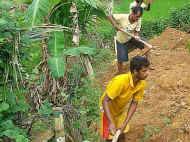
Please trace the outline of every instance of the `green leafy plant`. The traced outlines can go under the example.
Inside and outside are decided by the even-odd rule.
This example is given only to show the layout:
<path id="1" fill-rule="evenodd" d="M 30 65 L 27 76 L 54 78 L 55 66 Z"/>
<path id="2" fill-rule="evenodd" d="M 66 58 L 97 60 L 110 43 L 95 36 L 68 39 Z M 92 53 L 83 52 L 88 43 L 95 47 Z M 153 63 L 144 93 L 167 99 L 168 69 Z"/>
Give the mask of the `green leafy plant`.
<path id="1" fill-rule="evenodd" d="M 42 105 L 38 111 L 39 114 L 46 117 L 50 116 L 53 112 L 51 105 L 48 101 L 49 100 L 45 100 Z"/>
<path id="2" fill-rule="evenodd" d="M 65 68 L 66 62 L 65 60 L 66 56 L 79 56 L 84 54 L 87 55 L 93 55 L 94 53 L 94 49 L 89 47 L 84 47 L 84 46 L 72 48 L 64 48 L 64 33 L 62 32 L 54 32 L 52 37 L 49 41 L 49 43 L 48 47 L 50 56 L 48 60 L 48 64 L 50 69 L 53 76 L 53 77 L 58 78 L 63 77 L 65 72 Z"/>
<path id="3" fill-rule="evenodd" d="M 144 21 L 142 27 L 141 35 L 146 38 L 150 38 L 161 33 L 168 25 L 168 19 L 156 19 L 158 20 L 150 21 Z"/>
<path id="4" fill-rule="evenodd" d="M 22 129 L 19 128 L 14 122 L 15 117 L 18 112 L 21 113 L 25 113 L 27 112 L 29 107 L 24 98 L 23 93 L 25 92 L 21 91 L 11 91 L 1 88 L 0 107 L 1 107 L 0 112 L 0 137 L 1 137 L 5 136 L 15 140 L 17 142 L 27 142 L 29 141 L 27 137 L 26 132 Z"/>
<path id="5" fill-rule="evenodd" d="M 61 1 L 59 0 L 33 0 L 31 4 L 28 9 L 26 16 L 26 20 L 31 26 L 32 27 L 36 25 L 38 25 L 42 23 L 44 23 L 44 17 L 47 17 L 50 12 L 50 11 L 53 7 L 55 5 L 59 2 Z"/>
<path id="6" fill-rule="evenodd" d="M 76 3 L 79 15 L 79 21 L 80 33 L 84 39 L 87 34 L 86 27 L 97 23 L 93 21 L 96 14 L 102 14 L 102 10 L 98 8 L 97 1 L 91 0 L 75 0 L 71 1 L 51 0 L 24 0 L 23 2 L 30 5 L 23 5 L 22 0 L 17 0 L 13 1 L 7 0 L 2 0 L 0 3 L 0 48 L 0 72 L 2 76 L 0 79 L 0 87 L 3 87 L 2 97 L 0 95 L 0 138 L 8 137 L 18 142 L 23 142 L 28 141 L 27 134 L 21 127 L 22 120 L 17 116 L 28 114 L 29 106 L 26 102 L 24 94 L 28 94 L 29 101 L 35 101 L 35 99 L 39 99 L 47 94 L 43 92 L 43 85 L 45 78 L 45 74 L 42 67 L 45 64 L 46 69 L 51 72 L 52 78 L 48 77 L 52 80 L 62 80 L 57 83 L 61 90 L 54 91 L 57 93 L 64 91 L 65 87 L 61 84 L 66 68 L 66 57 L 71 56 L 90 55 L 94 55 L 95 51 L 89 46 L 80 43 L 79 47 L 73 47 L 71 39 L 73 30 L 72 27 L 73 22 L 70 16 L 70 11 L 71 5 L 74 1 Z M 76 92 L 82 94 L 85 89 L 87 93 L 91 92 L 97 94 L 94 96 L 97 100 L 98 93 L 97 89 L 88 90 L 87 85 L 82 86 L 83 89 L 79 90 L 81 83 L 81 76 L 84 70 L 82 64 L 78 63 L 72 70 L 72 71 L 78 68 L 78 72 L 70 73 L 70 78 L 72 85 L 68 84 L 66 90 L 69 101 L 73 96 L 77 98 Z M 81 114 L 88 117 L 88 127 L 98 113 L 94 107 L 95 103 L 84 96 L 80 99 L 84 102 L 88 100 L 88 105 L 94 105 L 90 108 L 82 107 Z M 38 111 L 40 115 L 48 117 L 52 114 L 51 104 L 42 100 L 43 103 Z M 40 59 L 44 52 L 44 51 L 41 47 L 48 48 L 47 58 L 47 62 L 43 60 Z M 30 98 L 30 94 L 36 97 L 34 100 Z M 23 92 L 22 90 L 23 85 L 27 89 Z M 86 137 L 88 137 L 88 131 L 84 132 Z M 35 96 L 37 93 L 40 97 L 38 98 Z M 20 5 L 15 5 L 17 1 Z M 49 86 L 53 86 L 49 82 Z M 88 109 L 85 112 L 84 108 Z M 47 64 L 48 62 L 48 70 L 47 68 Z M 72 93 L 70 97 L 70 92 Z M 76 124 L 76 126 L 81 123 Z"/>
<path id="7" fill-rule="evenodd" d="M 164 124 L 167 125 L 171 124 L 171 122 L 172 122 L 170 118 L 165 116 L 163 119 Z"/>
<path id="8" fill-rule="evenodd" d="M 142 30 L 142 36 L 147 37 L 145 38 L 150 38 L 161 33 L 165 28 L 169 26 L 175 28 L 176 28 L 189 32 L 190 24 L 190 3 L 188 3 L 181 8 L 174 8 L 169 11 L 169 17 L 164 19 L 164 18 L 159 19 L 152 21 L 143 21 Z"/>
<path id="9" fill-rule="evenodd" d="M 77 108 L 80 113 L 80 119 L 77 121 L 81 123 L 76 123 L 79 128 L 81 128 L 83 135 L 84 138 L 83 139 L 90 141 L 97 141 L 98 139 L 98 134 L 96 128 L 93 129 L 91 126 L 94 125 L 94 127 L 97 127 L 99 118 L 99 108 L 97 103 L 98 102 L 93 100 L 99 100 L 99 98 L 101 94 L 101 90 L 94 86 L 92 82 L 90 80 L 86 79 L 85 78 L 82 82 L 82 86 L 79 87 L 81 88 L 77 88 L 76 93 L 71 100 L 73 105 Z"/>
<path id="10" fill-rule="evenodd" d="M 154 136 L 152 135 L 160 132 L 160 128 L 155 126 L 148 125 L 144 127 L 144 135 L 142 139 L 141 138 L 141 142 L 144 142 L 150 139 L 151 136 Z"/>
<path id="11" fill-rule="evenodd" d="M 169 23 L 171 27 L 177 28 L 181 29 L 185 31 L 189 31 L 190 25 L 190 3 L 187 3 L 187 4 L 182 7 L 183 8 L 177 9 L 172 9 L 170 12 L 170 18 Z"/>

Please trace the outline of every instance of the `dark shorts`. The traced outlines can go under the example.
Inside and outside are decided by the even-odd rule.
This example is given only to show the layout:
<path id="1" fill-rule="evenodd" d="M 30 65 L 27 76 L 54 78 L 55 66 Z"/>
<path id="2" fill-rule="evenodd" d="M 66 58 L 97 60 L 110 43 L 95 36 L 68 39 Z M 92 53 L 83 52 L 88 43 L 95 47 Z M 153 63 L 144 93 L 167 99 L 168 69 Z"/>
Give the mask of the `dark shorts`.
<path id="1" fill-rule="evenodd" d="M 128 61 L 128 54 L 129 52 L 133 51 L 133 50 L 138 48 L 139 49 L 143 49 L 145 45 L 139 41 L 133 38 L 130 39 L 130 40 L 125 43 L 120 43 L 117 41 L 116 40 L 117 52 L 117 60 L 120 62 Z"/>

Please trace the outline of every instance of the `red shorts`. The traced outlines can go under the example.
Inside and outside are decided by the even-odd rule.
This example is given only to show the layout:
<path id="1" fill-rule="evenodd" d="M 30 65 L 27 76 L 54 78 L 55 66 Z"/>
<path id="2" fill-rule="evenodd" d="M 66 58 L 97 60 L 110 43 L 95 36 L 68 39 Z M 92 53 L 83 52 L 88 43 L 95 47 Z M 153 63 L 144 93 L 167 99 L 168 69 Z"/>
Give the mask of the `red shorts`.
<path id="1" fill-rule="evenodd" d="M 107 117 L 103 111 L 102 116 L 102 135 L 103 139 L 108 139 L 109 137 L 109 125 Z"/>

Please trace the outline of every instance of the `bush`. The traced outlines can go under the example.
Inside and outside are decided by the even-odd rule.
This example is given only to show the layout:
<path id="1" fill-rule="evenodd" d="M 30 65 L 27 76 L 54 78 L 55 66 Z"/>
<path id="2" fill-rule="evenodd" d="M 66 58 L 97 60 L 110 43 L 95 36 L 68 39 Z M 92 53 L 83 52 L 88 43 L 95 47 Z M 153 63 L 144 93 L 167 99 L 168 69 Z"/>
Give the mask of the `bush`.
<path id="1" fill-rule="evenodd" d="M 102 93 L 100 89 L 96 86 L 95 85 L 92 81 L 87 79 L 83 79 L 82 81 L 82 85 L 76 90 L 76 94 L 74 98 L 72 98 L 72 103 L 77 109 L 80 113 L 80 119 L 78 119 L 78 128 L 82 131 L 83 139 L 84 140 L 92 141 L 97 141 L 98 137 L 98 133 L 97 128 L 98 130 L 99 114 L 99 109 L 98 102 L 99 98 Z"/>
<path id="2" fill-rule="evenodd" d="M 23 116 L 28 112 L 29 106 L 26 102 L 25 98 L 23 94 L 25 94 L 25 91 L 23 90 L 11 90 L 11 91 L 2 87 L 0 89 L 0 130 L 0 138 L 8 137 L 9 138 L 16 141 L 17 142 L 28 142 L 29 140 L 27 137 L 27 135 L 26 130 L 23 129 L 19 127 L 21 125 L 19 125 L 21 121 L 22 118 L 18 119 L 18 115 Z"/>
<path id="3" fill-rule="evenodd" d="M 101 48 L 103 49 L 97 48 L 96 50 L 96 54 L 92 56 L 92 60 L 93 68 L 96 73 L 99 73 L 101 70 L 101 72 L 107 69 L 107 65 L 109 65 L 111 60 L 112 61 L 113 61 L 115 57 L 115 55 L 113 51 L 108 48 L 108 49 Z"/>
<path id="4" fill-rule="evenodd" d="M 184 31 L 189 32 L 190 26 L 190 2 L 183 7 L 184 8 L 176 9 L 172 9 L 170 10 L 170 14 L 168 19 L 157 19 L 153 21 L 143 21 L 142 29 L 141 34 L 142 36 L 146 38 L 150 38 L 161 33 L 165 28 L 169 26 L 173 28 L 177 28 Z"/>
<path id="5" fill-rule="evenodd" d="M 172 9 L 171 12 L 170 10 L 169 25 L 174 28 L 178 28 L 183 30 L 185 31 L 189 31 L 190 25 L 190 3 L 186 4 L 183 8 L 177 9 Z"/>
<path id="6" fill-rule="evenodd" d="M 144 21 L 142 27 L 141 36 L 146 37 L 144 38 L 149 38 L 153 37 L 153 36 L 161 33 L 168 25 L 167 22 L 168 24 L 168 20 L 166 19 L 157 19 L 159 20 L 151 21 Z"/>

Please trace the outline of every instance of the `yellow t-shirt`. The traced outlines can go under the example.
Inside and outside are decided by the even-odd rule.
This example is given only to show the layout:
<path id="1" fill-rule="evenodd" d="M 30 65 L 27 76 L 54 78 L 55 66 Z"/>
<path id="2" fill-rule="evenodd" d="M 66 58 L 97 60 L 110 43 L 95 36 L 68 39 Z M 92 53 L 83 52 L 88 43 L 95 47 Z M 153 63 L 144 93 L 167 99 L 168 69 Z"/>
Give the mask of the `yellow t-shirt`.
<path id="1" fill-rule="evenodd" d="M 139 32 L 141 27 L 141 18 L 137 21 L 132 24 L 130 23 L 129 18 L 129 14 L 113 14 L 113 16 L 116 21 L 119 25 L 120 27 L 127 31 L 132 33 L 132 32 L 136 31 Z M 131 37 L 127 35 L 127 34 L 120 31 L 118 31 L 116 35 L 117 42 L 118 40 L 120 43 L 124 43 L 128 41 Z"/>
<path id="2" fill-rule="evenodd" d="M 124 121 L 127 116 L 127 111 L 126 106 L 131 99 L 132 101 L 132 99 L 138 102 L 142 100 L 144 95 L 144 90 L 146 85 L 146 81 L 144 80 L 139 81 L 136 86 L 134 86 L 131 72 L 126 73 L 128 74 L 124 74 L 117 76 L 110 81 L 103 95 L 101 96 L 100 101 L 100 106 L 101 110 L 103 108 L 102 106 L 103 98 L 105 97 L 106 93 L 111 100 L 112 98 L 112 100 L 109 105 L 110 111 L 113 118 L 113 120 L 117 128 L 120 128 L 122 125 Z M 125 132 L 127 132 L 129 130 L 129 126 L 128 125 L 124 131 Z"/>

